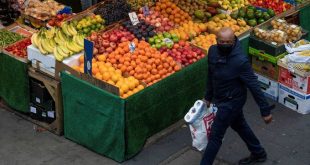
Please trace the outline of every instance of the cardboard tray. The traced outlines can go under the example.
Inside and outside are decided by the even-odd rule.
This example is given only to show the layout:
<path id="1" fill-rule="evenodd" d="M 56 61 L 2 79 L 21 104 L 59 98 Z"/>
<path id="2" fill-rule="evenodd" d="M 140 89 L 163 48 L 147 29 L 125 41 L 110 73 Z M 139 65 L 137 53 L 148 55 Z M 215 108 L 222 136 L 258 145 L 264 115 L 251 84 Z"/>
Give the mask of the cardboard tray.
<path id="1" fill-rule="evenodd" d="M 307 71 L 296 69 L 298 68 L 294 68 L 294 73 L 298 75 L 298 76 L 305 77 L 310 77 L 310 71 L 307 72 Z M 284 68 L 288 69 L 288 65 L 285 63 L 284 63 L 282 59 L 280 61 L 279 59 L 277 63 L 278 65 L 279 66 L 280 66 Z M 289 71 L 291 71 L 290 69 Z"/>

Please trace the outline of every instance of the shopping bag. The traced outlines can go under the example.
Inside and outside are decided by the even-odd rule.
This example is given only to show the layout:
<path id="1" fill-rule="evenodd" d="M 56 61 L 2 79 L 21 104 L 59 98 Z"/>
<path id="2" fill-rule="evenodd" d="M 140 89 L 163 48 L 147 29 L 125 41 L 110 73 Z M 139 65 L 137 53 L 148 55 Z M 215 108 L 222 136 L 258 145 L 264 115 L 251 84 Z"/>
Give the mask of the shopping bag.
<path id="1" fill-rule="evenodd" d="M 194 105 L 185 116 L 184 118 L 187 123 L 188 123 L 190 130 L 192 138 L 192 146 L 196 148 L 197 150 L 201 151 L 205 149 L 208 143 L 208 139 L 210 135 L 211 131 L 211 127 L 216 113 L 217 108 L 213 105 L 210 105 L 209 109 L 204 102 L 200 100 L 197 100 Z"/>

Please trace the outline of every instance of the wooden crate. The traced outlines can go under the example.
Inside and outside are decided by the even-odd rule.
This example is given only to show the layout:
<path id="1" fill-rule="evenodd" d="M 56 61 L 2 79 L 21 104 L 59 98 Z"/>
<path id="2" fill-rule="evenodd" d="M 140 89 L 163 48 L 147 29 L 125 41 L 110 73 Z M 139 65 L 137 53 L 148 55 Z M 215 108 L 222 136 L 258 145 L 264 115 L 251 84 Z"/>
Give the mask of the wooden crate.
<path id="1" fill-rule="evenodd" d="M 55 109 L 56 119 L 50 124 L 44 122 L 36 121 L 34 123 L 39 125 L 53 133 L 57 134 L 58 135 L 62 135 L 63 133 L 63 108 L 61 90 L 61 86 L 60 81 L 58 81 L 42 73 L 37 71 L 33 68 L 31 67 L 28 72 L 29 76 L 30 77 L 42 82 L 43 82 L 44 86 L 45 86 L 52 97 L 55 103 Z"/>
<path id="2" fill-rule="evenodd" d="M 61 90 L 61 86 L 60 82 L 47 76 L 43 74 L 38 72 L 32 68 L 30 68 L 28 72 L 30 77 L 42 82 L 45 86 L 55 102 L 55 110 L 56 120 L 51 123 L 42 122 L 31 118 L 29 115 L 29 113 L 25 113 L 16 111 L 10 107 L 5 103 L 5 101 L 0 98 L 0 107 L 11 112 L 20 117 L 33 123 L 39 126 L 36 126 L 36 131 L 40 132 L 46 130 L 47 130 L 57 135 L 63 135 L 63 108 Z"/>

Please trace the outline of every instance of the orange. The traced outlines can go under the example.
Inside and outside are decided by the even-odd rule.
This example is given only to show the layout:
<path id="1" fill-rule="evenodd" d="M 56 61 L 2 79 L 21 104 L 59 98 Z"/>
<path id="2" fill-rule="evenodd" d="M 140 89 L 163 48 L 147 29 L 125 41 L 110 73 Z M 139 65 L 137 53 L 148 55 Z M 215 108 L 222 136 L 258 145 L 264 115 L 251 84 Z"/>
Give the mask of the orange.
<path id="1" fill-rule="evenodd" d="M 84 55 L 81 55 L 79 58 L 79 62 L 82 63 L 84 63 Z"/>
<path id="2" fill-rule="evenodd" d="M 97 58 L 99 61 L 104 62 L 105 62 L 106 58 L 106 56 L 104 55 L 98 55 Z"/>
<path id="3" fill-rule="evenodd" d="M 111 75 L 107 72 L 106 72 L 102 74 L 102 79 L 106 81 L 108 81 L 110 79 Z"/>
<path id="4" fill-rule="evenodd" d="M 128 85 L 126 84 L 122 84 L 121 86 L 121 90 L 125 91 L 123 92 L 126 93 L 127 93 L 129 89 Z"/>
<path id="5" fill-rule="evenodd" d="M 109 80 L 106 82 L 112 85 L 116 85 L 115 84 L 112 80 Z"/>
<path id="6" fill-rule="evenodd" d="M 176 71 L 178 71 L 182 68 L 178 65 L 175 65 L 174 70 Z"/>
<path id="7" fill-rule="evenodd" d="M 99 73 L 99 69 L 97 68 L 92 68 L 92 74 L 95 75 L 98 73 Z"/>
<path id="8" fill-rule="evenodd" d="M 112 75 L 111 78 L 112 81 L 116 83 L 119 79 L 119 76 L 117 75 Z"/>

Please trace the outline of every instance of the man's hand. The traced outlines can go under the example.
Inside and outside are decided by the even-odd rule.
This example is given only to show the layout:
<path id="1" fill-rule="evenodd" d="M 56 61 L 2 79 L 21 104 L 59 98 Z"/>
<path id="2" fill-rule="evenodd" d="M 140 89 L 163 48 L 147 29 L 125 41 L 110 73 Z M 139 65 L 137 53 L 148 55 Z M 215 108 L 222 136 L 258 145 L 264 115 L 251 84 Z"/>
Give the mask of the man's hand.
<path id="1" fill-rule="evenodd" d="M 263 117 L 264 122 L 267 124 L 271 123 L 271 122 L 273 118 L 271 114 L 270 115 Z"/>
<path id="2" fill-rule="evenodd" d="M 211 102 L 204 99 L 203 100 L 206 104 L 208 109 L 210 106 Z"/>

